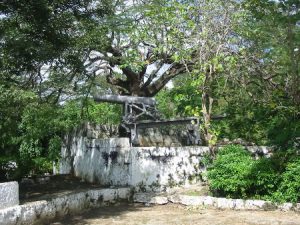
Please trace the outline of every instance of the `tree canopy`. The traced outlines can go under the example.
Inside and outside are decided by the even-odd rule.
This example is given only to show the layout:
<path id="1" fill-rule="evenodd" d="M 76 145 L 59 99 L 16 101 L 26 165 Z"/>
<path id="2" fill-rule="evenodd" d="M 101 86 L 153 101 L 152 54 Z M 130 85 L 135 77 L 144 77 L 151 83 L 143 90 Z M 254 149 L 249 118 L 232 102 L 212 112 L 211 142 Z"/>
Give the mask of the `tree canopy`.
<path id="1" fill-rule="evenodd" d="M 295 0 L 264 1 L 252 0 L 237 1 L 205 0 L 136 0 L 132 1 L 108 0 L 27 0 L 0 0 L 0 154 L 0 163 L 2 167 L 12 161 L 16 161 L 20 170 L 16 177 L 27 174 L 31 171 L 48 171 L 52 161 L 58 160 L 61 138 L 66 132 L 85 121 L 117 124 L 121 109 L 116 105 L 95 104 L 91 98 L 94 93 L 109 93 L 138 96 L 156 96 L 159 101 L 159 107 L 165 117 L 190 116 L 198 116 L 202 118 L 202 138 L 208 145 L 213 146 L 222 138 L 234 139 L 240 138 L 259 144 L 272 144 L 283 150 L 294 146 L 300 134 L 299 110 L 300 102 L 300 2 Z M 227 115 L 220 121 L 212 120 L 214 114 Z M 174 88 L 165 88 L 170 81 Z"/>

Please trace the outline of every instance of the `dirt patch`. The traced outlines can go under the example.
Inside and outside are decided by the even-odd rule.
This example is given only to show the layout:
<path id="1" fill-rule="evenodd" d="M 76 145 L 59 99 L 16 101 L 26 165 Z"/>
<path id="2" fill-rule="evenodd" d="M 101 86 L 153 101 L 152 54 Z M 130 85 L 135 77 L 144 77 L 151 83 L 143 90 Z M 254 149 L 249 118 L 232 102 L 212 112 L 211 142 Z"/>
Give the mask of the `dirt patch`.
<path id="1" fill-rule="evenodd" d="M 19 182 L 19 187 L 20 203 L 22 204 L 26 202 L 41 200 L 45 200 L 49 199 L 66 194 L 70 193 L 77 192 L 84 190 L 98 188 L 105 188 L 105 186 L 97 184 L 93 184 L 85 182 L 78 178 L 74 177 L 70 175 L 56 175 L 54 176 L 47 176 L 30 178 L 26 178 Z"/>
<path id="2" fill-rule="evenodd" d="M 140 204 L 121 204 L 123 205 L 104 207 L 98 208 L 76 216 L 71 216 L 62 220 L 58 220 L 50 224 L 53 225 L 94 225 L 98 224 L 105 225 L 123 224 L 130 225 L 141 225 L 145 224 L 150 225 L 157 225 L 161 224 L 170 225 L 178 224 L 183 225 L 187 224 L 216 225 L 300 225 L 300 215 L 293 212 L 261 211 L 242 211 L 220 210 L 201 208 L 194 208 L 171 204 L 160 206 L 147 206 Z"/>

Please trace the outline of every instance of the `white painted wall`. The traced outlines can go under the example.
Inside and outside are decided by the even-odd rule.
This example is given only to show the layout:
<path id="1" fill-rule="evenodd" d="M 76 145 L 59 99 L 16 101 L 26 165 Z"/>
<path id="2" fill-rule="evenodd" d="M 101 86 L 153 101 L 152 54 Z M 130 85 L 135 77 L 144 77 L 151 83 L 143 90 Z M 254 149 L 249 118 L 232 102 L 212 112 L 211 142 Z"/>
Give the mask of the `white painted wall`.
<path id="1" fill-rule="evenodd" d="M 187 185 L 191 182 L 195 182 L 200 176 L 204 169 L 199 165 L 205 154 L 209 154 L 209 148 L 201 146 L 187 147 L 131 147 L 128 138 L 121 138 L 101 139 L 100 130 L 90 124 L 85 124 L 68 135 L 65 139 L 65 144 L 62 148 L 62 156 L 60 169 L 60 173 L 65 174 L 72 174 L 89 182 L 99 183 L 104 185 L 123 186 L 132 186 L 139 190 L 156 190 L 160 191 L 176 185 Z M 259 157 L 263 155 L 269 157 L 272 153 L 272 149 L 264 146 L 243 146 L 255 157 Z"/>
<path id="2" fill-rule="evenodd" d="M 96 182 L 104 185 L 123 186 L 129 185 L 144 190 L 161 190 L 171 186 L 180 185 L 186 185 L 196 179 L 203 169 L 199 167 L 199 163 L 205 153 L 209 152 L 208 147 L 130 147 L 129 138 L 119 138 L 105 139 L 89 138 L 80 134 L 69 139 L 69 143 L 62 148 L 62 155 L 60 173 L 65 174 L 72 173 L 76 176 L 90 182 Z"/>
<path id="3" fill-rule="evenodd" d="M 138 147 L 134 147 L 130 149 L 131 162 L 130 167 L 130 185 L 141 188 L 145 186 L 146 190 L 150 189 L 155 190 L 159 190 L 178 185 L 189 185 L 189 184 L 197 181 L 204 169 L 199 165 L 205 153 L 209 152 L 208 147 Z"/>
<path id="4" fill-rule="evenodd" d="M 90 139 L 86 137 L 80 136 L 72 139 L 72 144 L 68 147 L 66 146 L 62 148 L 62 157 L 60 169 L 60 174 L 66 174 L 73 173 L 74 175 L 92 183 L 100 183 L 106 185 L 114 185 L 123 186 L 128 185 L 129 175 L 129 168 L 125 161 L 129 153 L 129 140 L 126 138 L 98 139 Z"/>

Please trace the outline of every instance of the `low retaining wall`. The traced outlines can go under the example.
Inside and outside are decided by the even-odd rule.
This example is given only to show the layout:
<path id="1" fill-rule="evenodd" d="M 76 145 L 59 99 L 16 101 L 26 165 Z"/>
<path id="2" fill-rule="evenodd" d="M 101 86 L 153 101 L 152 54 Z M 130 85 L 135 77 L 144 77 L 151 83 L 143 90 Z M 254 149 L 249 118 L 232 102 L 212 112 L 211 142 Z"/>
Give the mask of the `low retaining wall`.
<path id="1" fill-rule="evenodd" d="M 209 153 L 209 148 L 201 146 L 195 147 L 130 147 L 129 138 L 92 139 L 80 133 L 76 136 L 70 137 L 69 141 L 62 149 L 62 157 L 60 169 L 60 174 L 72 174 L 89 182 L 96 182 L 104 185 L 125 186 L 129 185 L 134 187 L 138 190 L 149 191 L 160 191 L 176 185 L 185 185 L 197 181 L 204 169 L 200 163 L 206 153 Z"/>
<path id="2" fill-rule="evenodd" d="M 208 196 L 198 196 L 178 195 L 160 196 L 153 193 L 136 193 L 133 200 L 138 203 L 153 204 L 164 204 L 171 203 L 180 204 L 188 206 L 197 206 L 210 207 L 220 209 L 243 210 L 256 210 L 261 211 L 259 210 L 267 211 L 272 210 L 289 211 L 293 211 L 300 212 L 300 203 L 295 204 L 291 203 L 276 204 L 269 201 L 257 200 L 230 199 L 223 198 L 219 198 Z"/>
<path id="3" fill-rule="evenodd" d="M 98 207 L 106 203 L 113 203 L 120 200 L 128 200 L 131 196 L 131 192 L 130 188 L 118 188 L 116 189 L 97 189 L 64 195 L 60 197 L 54 198 L 50 200 L 45 200 L 32 202 L 22 205 L 10 207 L 0 210 L 0 225 L 22 225 L 41 224 L 45 221 L 48 221 L 57 217 L 62 217 L 67 215 L 76 213 L 81 212 L 85 209 L 94 208 Z"/>
<path id="4" fill-rule="evenodd" d="M 0 210 L 7 207 L 14 206 L 19 204 L 19 187 L 17 182 L 8 182 L 4 183 L 0 183 Z"/>

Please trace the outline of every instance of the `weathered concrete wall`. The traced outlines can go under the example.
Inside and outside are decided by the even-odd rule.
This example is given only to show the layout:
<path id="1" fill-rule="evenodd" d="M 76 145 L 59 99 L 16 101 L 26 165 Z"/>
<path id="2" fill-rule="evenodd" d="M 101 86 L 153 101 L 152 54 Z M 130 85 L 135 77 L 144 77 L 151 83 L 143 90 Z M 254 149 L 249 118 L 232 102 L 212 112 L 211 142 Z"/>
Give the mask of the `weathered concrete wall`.
<path id="1" fill-rule="evenodd" d="M 0 183 L 0 209 L 6 208 L 7 207 L 14 206 L 19 204 L 19 187 L 17 182 L 6 182 L 4 183 Z"/>
<path id="2" fill-rule="evenodd" d="M 113 203 L 119 200 L 128 200 L 131 196 L 131 192 L 130 188 L 119 188 L 117 189 L 96 189 L 74 193 L 55 198 L 47 201 L 46 200 L 33 202 L 22 205 L 10 207 L 0 210 L 0 225 L 19 225 L 44 224 L 45 221 L 48 221 L 57 217 L 62 217 L 66 215 L 82 212 L 82 210 L 91 208 L 95 208 L 108 203 Z"/>
<path id="3" fill-rule="evenodd" d="M 209 152 L 208 147 L 130 147 L 129 138 L 96 139 L 90 138 L 81 134 L 69 140 L 69 145 L 62 147 L 62 157 L 60 171 L 62 174 L 71 173 L 90 182 L 96 182 L 105 185 L 129 185 L 144 190 L 160 190 L 177 185 L 184 185 L 194 181 L 203 170 L 199 164 L 205 153 Z"/>

